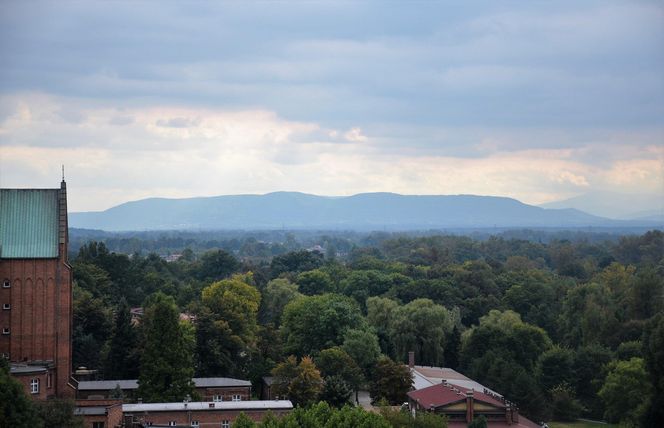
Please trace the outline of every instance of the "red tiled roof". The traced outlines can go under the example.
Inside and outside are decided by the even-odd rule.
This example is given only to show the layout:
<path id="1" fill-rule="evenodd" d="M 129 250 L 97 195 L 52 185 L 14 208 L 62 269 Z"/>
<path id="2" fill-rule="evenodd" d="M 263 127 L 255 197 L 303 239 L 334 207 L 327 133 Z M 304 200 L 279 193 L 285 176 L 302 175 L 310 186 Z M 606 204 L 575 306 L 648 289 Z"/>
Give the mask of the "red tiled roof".
<path id="1" fill-rule="evenodd" d="M 408 396 L 419 403 L 422 407 L 427 408 L 431 406 L 438 407 L 446 405 L 466 399 L 466 393 L 471 390 L 462 387 L 440 383 L 429 387 L 414 391 L 409 392 Z M 484 402 L 501 408 L 505 408 L 505 404 L 501 401 L 491 396 L 478 391 L 473 391 L 474 400 Z"/>

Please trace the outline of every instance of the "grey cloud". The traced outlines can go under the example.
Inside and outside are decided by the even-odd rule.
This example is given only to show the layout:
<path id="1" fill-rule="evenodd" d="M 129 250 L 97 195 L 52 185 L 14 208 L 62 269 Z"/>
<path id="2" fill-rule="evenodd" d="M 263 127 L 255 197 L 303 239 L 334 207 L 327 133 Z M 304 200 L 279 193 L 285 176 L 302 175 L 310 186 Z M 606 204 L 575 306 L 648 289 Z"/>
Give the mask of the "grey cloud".
<path id="1" fill-rule="evenodd" d="M 156 122 L 156 125 L 160 127 L 171 128 L 190 128 L 199 126 L 201 121 L 199 118 L 195 118 L 175 117 L 177 118 L 165 119 L 161 119 Z"/>

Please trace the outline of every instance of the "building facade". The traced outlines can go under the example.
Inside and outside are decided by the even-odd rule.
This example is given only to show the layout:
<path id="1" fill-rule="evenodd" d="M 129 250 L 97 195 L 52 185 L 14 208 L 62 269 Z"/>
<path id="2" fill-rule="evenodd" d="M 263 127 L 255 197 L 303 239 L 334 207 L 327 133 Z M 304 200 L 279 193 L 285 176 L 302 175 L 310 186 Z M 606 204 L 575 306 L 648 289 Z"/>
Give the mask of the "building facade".
<path id="1" fill-rule="evenodd" d="M 0 307 L 0 354 L 9 359 L 12 374 L 27 386 L 27 391 L 38 398 L 59 397 L 73 397 L 75 393 L 75 380 L 71 378 L 72 288 L 72 271 L 67 259 L 68 233 L 66 184 L 63 180 L 59 189 L 0 189 Z"/>

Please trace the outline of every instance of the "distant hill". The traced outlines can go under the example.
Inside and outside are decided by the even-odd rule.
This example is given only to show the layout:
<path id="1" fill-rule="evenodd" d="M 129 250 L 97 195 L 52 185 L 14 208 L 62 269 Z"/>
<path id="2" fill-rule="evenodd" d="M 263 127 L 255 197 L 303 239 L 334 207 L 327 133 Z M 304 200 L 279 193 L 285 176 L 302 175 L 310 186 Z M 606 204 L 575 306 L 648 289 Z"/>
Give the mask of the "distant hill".
<path id="1" fill-rule="evenodd" d="M 573 209 L 546 209 L 525 204 L 511 198 L 467 195 L 441 196 L 419 196 L 388 193 L 368 193 L 345 197 L 328 197 L 292 192 L 278 192 L 262 195 L 241 195 L 177 199 L 151 198 L 122 204 L 104 211 L 71 213 L 69 217 L 70 227 L 114 231 L 167 230 L 276 229 L 381 230 L 412 230 L 454 228 L 517 227 L 538 227 L 569 228 L 593 226 L 616 227 L 632 225 L 595 216 Z"/>
<path id="2" fill-rule="evenodd" d="M 657 221 L 661 222 L 664 217 L 664 195 L 648 194 L 628 194 L 604 191 L 600 192 L 598 191 L 559 201 L 543 204 L 540 207 L 558 209 L 573 208 L 598 216 L 615 219 L 626 219 L 646 221 Z"/>

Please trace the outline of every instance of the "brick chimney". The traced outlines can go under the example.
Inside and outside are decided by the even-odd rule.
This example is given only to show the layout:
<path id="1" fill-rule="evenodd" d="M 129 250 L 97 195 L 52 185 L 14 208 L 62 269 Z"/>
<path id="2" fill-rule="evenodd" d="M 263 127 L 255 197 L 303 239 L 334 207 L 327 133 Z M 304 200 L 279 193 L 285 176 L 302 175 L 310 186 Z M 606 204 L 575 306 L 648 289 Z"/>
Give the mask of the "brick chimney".
<path id="1" fill-rule="evenodd" d="M 466 410 L 467 408 L 466 417 L 466 422 L 470 423 L 473 419 L 474 413 L 474 400 L 473 391 L 471 388 L 466 394 Z"/>
<path id="2" fill-rule="evenodd" d="M 408 364 L 410 369 L 414 368 L 415 364 L 415 355 L 414 351 L 409 351 L 408 354 Z"/>

